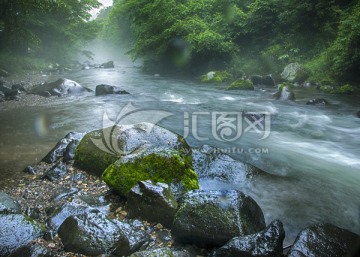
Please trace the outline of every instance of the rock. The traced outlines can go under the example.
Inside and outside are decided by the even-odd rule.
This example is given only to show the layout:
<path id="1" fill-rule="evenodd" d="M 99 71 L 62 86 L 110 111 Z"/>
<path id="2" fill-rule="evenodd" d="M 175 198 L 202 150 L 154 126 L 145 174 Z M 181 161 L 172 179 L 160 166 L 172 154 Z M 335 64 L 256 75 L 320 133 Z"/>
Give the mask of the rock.
<path id="1" fill-rule="evenodd" d="M 103 84 L 99 85 L 97 85 L 95 91 L 95 95 L 97 96 L 109 94 L 128 94 L 130 93 L 126 91 L 121 89 L 120 87 Z"/>
<path id="2" fill-rule="evenodd" d="M 80 141 L 84 136 L 86 134 L 84 133 L 69 132 L 64 138 L 59 141 L 56 145 L 42 160 L 43 162 L 50 163 L 54 163 L 58 161 L 62 157 L 66 154 L 66 159 L 65 161 L 69 160 L 73 158 L 74 152 L 74 148 Z M 71 146 L 68 145 L 71 143 L 74 142 Z"/>
<path id="3" fill-rule="evenodd" d="M 78 188 L 61 188 L 57 190 L 56 191 L 52 196 L 50 199 L 50 200 L 56 202 L 54 203 L 61 201 L 62 199 L 69 198 L 71 196 L 76 194 L 79 190 Z"/>
<path id="4" fill-rule="evenodd" d="M 278 100 L 291 100 L 291 101 L 295 100 L 295 95 L 292 90 L 291 88 L 292 88 L 291 84 L 285 83 L 284 84 L 280 84 L 279 87 L 278 92 L 274 94 L 274 97 Z"/>
<path id="5" fill-rule="evenodd" d="M 16 84 L 12 85 L 12 90 L 16 90 L 22 92 L 26 92 L 26 90 L 24 86 L 25 85 L 24 82 L 19 83 L 21 84 Z"/>
<path id="6" fill-rule="evenodd" d="M 12 98 L 16 96 L 21 93 L 19 90 L 9 88 L 5 86 L 0 86 L 0 91 L 2 91 L 5 97 L 10 98 Z"/>
<path id="7" fill-rule="evenodd" d="M 5 97 L 6 98 L 4 93 L 1 91 L 0 92 L 0 102 L 1 102 L 5 101 Z"/>
<path id="8" fill-rule="evenodd" d="M 297 63 L 292 63 L 286 66 L 281 74 L 281 77 L 285 80 L 289 82 L 295 83 L 296 82 L 302 83 L 303 82 L 308 78 L 308 74 L 303 66 Z"/>
<path id="9" fill-rule="evenodd" d="M 224 182 L 237 184 L 241 184 L 245 183 L 261 173 L 261 170 L 249 164 L 246 164 L 239 161 L 235 160 L 229 156 L 220 152 L 216 148 L 206 145 L 205 145 L 200 148 L 196 148 L 192 150 L 192 157 L 194 170 L 197 174 L 199 179 L 211 179 L 218 180 Z"/>
<path id="10" fill-rule="evenodd" d="M 329 104 L 327 100 L 322 98 L 318 98 L 310 100 L 305 104 L 308 105 L 327 105 Z"/>
<path id="11" fill-rule="evenodd" d="M 100 65 L 101 68 L 114 68 L 115 66 L 114 67 L 114 62 L 113 61 L 109 61 Z"/>
<path id="12" fill-rule="evenodd" d="M 63 159 L 65 162 L 76 159 L 75 158 L 75 153 L 76 149 L 80 142 L 80 140 L 76 139 L 74 139 L 67 145 L 63 155 Z M 84 135 L 83 133 L 81 137 Z"/>
<path id="13" fill-rule="evenodd" d="M 354 92 L 355 92 L 355 88 L 351 85 L 350 84 L 340 85 L 329 85 L 325 84 L 325 85 L 322 83 L 319 89 L 323 92 L 325 93 L 334 94 L 350 94 Z"/>
<path id="14" fill-rule="evenodd" d="M 355 234 L 349 231 L 327 223 L 322 223 L 311 226 L 301 231 L 297 237 L 288 255 L 290 257 L 310 257 L 314 256 L 319 257 L 334 257 L 353 256 L 349 254 L 360 244 L 360 235 Z"/>
<path id="15" fill-rule="evenodd" d="M 211 257 L 222 257 L 245 256 L 250 256 L 273 257 L 282 256 L 283 248 L 283 241 L 285 237 L 285 233 L 282 222 L 278 220 L 275 220 L 266 228 L 262 231 L 258 233 L 246 236 L 238 237 L 233 238 L 225 245 L 211 253 Z"/>
<path id="16" fill-rule="evenodd" d="M 6 256 L 14 252 L 18 248 L 23 246 L 38 238 L 42 237 L 44 233 L 44 229 L 42 225 L 26 216 L 22 214 L 0 214 L 0 256 Z"/>
<path id="17" fill-rule="evenodd" d="M 172 252 L 170 248 L 156 248 L 158 249 L 154 249 L 137 252 L 129 256 L 132 257 L 174 257 L 174 253 Z"/>
<path id="18" fill-rule="evenodd" d="M 360 111 L 357 112 L 357 117 L 360 118 Z"/>
<path id="19" fill-rule="evenodd" d="M 156 182 L 162 182 L 170 185 L 171 190 L 176 197 L 190 190 L 199 188 L 197 175 L 192 169 L 191 159 L 190 156 L 183 156 L 178 150 L 164 149 L 155 149 L 155 148 L 143 153 L 126 156 L 120 159 L 106 169 L 102 175 L 103 181 L 110 187 L 116 190 L 121 195 L 126 197 L 132 187 L 136 185 L 139 181 L 150 180 Z"/>
<path id="20" fill-rule="evenodd" d="M 48 95 L 50 92 L 50 95 L 55 96 L 73 95 L 80 94 L 88 92 L 92 92 L 92 90 L 82 86 L 76 82 L 68 79 L 63 78 L 51 83 L 47 83 L 38 86 L 31 91 L 31 93 L 39 95 L 44 96 Z"/>
<path id="21" fill-rule="evenodd" d="M 206 74 L 201 76 L 201 82 L 205 83 L 214 82 L 222 82 L 231 81 L 233 78 L 231 74 L 226 71 L 211 71 Z"/>
<path id="22" fill-rule="evenodd" d="M 8 72 L 5 70 L 0 68 L 0 77 L 6 77 L 10 75 L 9 72 Z"/>
<path id="23" fill-rule="evenodd" d="M 53 257 L 58 256 L 48 248 L 37 243 L 30 243 L 30 244 L 23 246 L 17 249 L 11 254 L 7 257 Z"/>
<path id="24" fill-rule="evenodd" d="M 132 248 L 133 245 L 130 242 L 130 235 L 120 227 L 117 225 L 121 222 L 116 221 L 116 223 L 109 219 L 105 215 L 98 213 L 90 213 L 86 214 L 68 217 L 58 229 L 58 233 L 66 251 L 78 253 L 86 255 L 95 256 L 102 254 L 106 254 L 118 256 L 127 256 L 141 247 L 141 244 L 136 244 L 136 249 Z M 142 232 L 143 236 L 146 232 Z M 135 231 L 131 231 L 132 234 Z"/>
<path id="25" fill-rule="evenodd" d="M 250 80 L 238 79 L 229 86 L 226 90 L 254 90 L 254 86 L 252 82 Z"/>
<path id="26" fill-rule="evenodd" d="M 200 190 L 188 192 L 181 200 L 180 207 L 175 215 L 172 232 L 178 242 L 195 244 L 201 247 L 211 247 L 222 246 L 231 239 L 238 236 L 243 236 L 256 233 L 265 228 L 265 221 L 262 211 L 255 201 L 250 197 L 236 190 L 222 191 L 207 191 Z"/>
<path id="27" fill-rule="evenodd" d="M 86 205 L 75 203 L 77 202 L 66 202 L 60 206 L 55 209 L 52 213 L 51 212 L 47 221 L 48 226 L 55 231 L 57 230 L 64 221 L 66 219 L 71 216 L 79 215 L 88 213 L 93 212 L 98 212 L 98 210 L 94 208 L 92 208 Z"/>
<path id="28" fill-rule="evenodd" d="M 85 135 L 76 150 L 75 157 L 75 163 L 74 165 L 94 175 L 101 176 L 107 167 L 112 164 L 121 157 L 134 153 L 140 153 L 150 148 L 155 149 L 170 149 L 182 151 L 183 149 L 191 154 L 191 149 L 182 137 L 163 128 L 149 123 L 139 123 L 141 124 L 129 125 L 120 125 L 93 131 Z M 145 178 L 135 182 L 128 190 L 137 183 Z"/>
<path id="29" fill-rule="evenodd" d="M 17 214 L 21 213 L 21 207 L 18 202 L 9 195 L 7 193 L 0 191 L 0 214 Z"/>
<path id="30" fill-rule="evenodd" d="M 147 221 L 152 222 L 160 223 L 165 226 L 171 228 L 173 221 L 174 216 L 177 208 L 177 203 L 174 196 L 169 188 L 167 184 L 162 183 L 158 183 L 154 184 L 150 181 L 141 181 L 129 191 L 126 207 L 129 218 L 140 218 Z"/>
<path id="31" fill-rule="evenodd" d="M 30 175 L 34 175 L 38 172 L 37 171 L 34 167 L 30 166 L 28 166 L 22 171 L 25 173 L 32 174 Z"/>
<path id="32" fill-rule="evenodd" d="M 253 85 L 258 86 L 264 86 L 275 87 L 276 85 L 276 84 L 273 78 L 272 79 L 272 75 L 258 76 L 260 75 L 253 75 L 249 77 L 251 78 L 250 79 L 253 84 Z"/>
<path id="33" fill-rule="evenodd" d="M 48 171 L 42 176 L 42 179 L 47 179 L 50 181 L 54 181 L 59 179 L 63 177 L 68 173 L 67 168 L 65 163 L 61 162 L 60 162 L 55 165 Z"/>

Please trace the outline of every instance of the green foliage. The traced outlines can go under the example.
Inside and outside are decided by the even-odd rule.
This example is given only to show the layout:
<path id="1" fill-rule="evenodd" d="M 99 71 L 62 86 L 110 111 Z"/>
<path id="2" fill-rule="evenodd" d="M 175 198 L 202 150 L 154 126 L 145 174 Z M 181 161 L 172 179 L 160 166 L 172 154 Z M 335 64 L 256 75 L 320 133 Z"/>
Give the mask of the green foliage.
<path id="1" fill-rule="evenodd" d="M 215 82 L 219 83 L 223 82 L 230 81 L 233 79 L 232 75 L 226 71 L 211 71 L 201 76 L 201 82 L 204 83 L 208 83 Z"/>
<path id="2" fill-rule="evenodd" d="M 322 91 L 326 93 L 335 94 L 350 94 L 354 92 L 355 92 L 355 88 L 349 84 L 346 84 L 342 86 L 336 87 L 338 86 L 332 86 L 325 83 L 324 84 L 320 86 L 320 91 Z"/>
<path id="3" fill-rule="evenodd" d="M 227 89 L 228 90 L 254 90 L 254 86 L 252 82 L 250 80 L 238 79 L 230 85 Z"/>
<path id="4" fill-rule="evenodd" d="M 169 184 L 180 184 L 184 187 L 184 191 L 199 189 L 198 181 L 196 173 L 192 169 L 191 160 L 184 158 L 176 151 L 166 151 L 164 152 L 159 152 L 147 154 L 141 156 L 137 156 L 130 160 L 122 159 L 111 165 L 106 169 L 102 176 L 103 180 L 111 187 L 117 190 L 121 195 L 126 196 L 132 187 L 136 185 L 139 181 L 152 180 L 154 183 L 161 182 Z"/>
<path id="5" fill-rule="evenodd" d="M 30 56 L 16 55 L 5 53 L 0 53 L 0 67 L 8 72 L 13 74 L 18 73 L 20 73 L 24 71 L 43 70 L 47 68 L 49 64 L 49 63 L 40 58 Z"/>

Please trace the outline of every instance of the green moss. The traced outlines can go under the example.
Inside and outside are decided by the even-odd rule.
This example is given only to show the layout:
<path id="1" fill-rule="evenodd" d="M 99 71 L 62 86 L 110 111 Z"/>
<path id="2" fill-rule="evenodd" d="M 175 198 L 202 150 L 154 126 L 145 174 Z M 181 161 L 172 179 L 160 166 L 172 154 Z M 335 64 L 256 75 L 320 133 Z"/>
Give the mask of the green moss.
<path id="1" fill-rule="evenodd" d="M 279 83 L 278 90 L 281 92 L 282 91 L 285 86 L 288 90 L 293 90 L 295 88 L 294 84 L 293 84 L 289 82 L 284 82 L 280 84 Z"/>
<path id="2" fill-rule="evenodd" d="M 254 90 L 254 86 L 252 82 L 250 80 L 238 79 L 229 86 L 226 90 Z"/>
<path id="3" fill-rule="evenodd" d="M 225 71 L 211 71 L 206 74 L 201 76 L 201 82 L 206 83 L 215 82 L 219 83 L 223 82 L 230 81 L 234 78 L 232 76 L 229 72 Z"/>
<path id="4" fill-rule="evenodd" d="M 355 91 L 354 87 L 349 84 L 346 84 L 342 86 L 338 87 L 324 84 L 320 86 L 320 91 L 322 91 L 326 93 L 335 94 L 349 94 L 354 92 Z"/>
<path id="5" fill-rule="evenodd" d="M 154 182 L 154 183 L 161 182 L 169 184 L 181 184 L 186 191 L 199 188 L 197 175 L 192 169 L 192 164 L 178 152 L 173 150 L 164 150 L 154 153 L 146 154 L 129 159 L 121 159 L 108 167 L 102 175 L 103 180 L 111 187 L 117 190 L 121 195 L 126 196 L 132 187 L 136 185 L 139 181 L 150 180 Z"/>
<path id="6" fill-rule="evenodd" d="M 94 138 L 99 139 L 103 136 L 101 130 L 97 130 L 99 131 L 94 131 L 89 133 L 85 135 L 76 149 L 75 154 L 75 161 L 74 165 L 77 167 L 97 176 L 101 176 L 103 172 L 108 166 L 116 161 L 119 157 L 113 154 L 109 153 L 105 151 L 99 146 L 95 145 L 92 139 Z"/>

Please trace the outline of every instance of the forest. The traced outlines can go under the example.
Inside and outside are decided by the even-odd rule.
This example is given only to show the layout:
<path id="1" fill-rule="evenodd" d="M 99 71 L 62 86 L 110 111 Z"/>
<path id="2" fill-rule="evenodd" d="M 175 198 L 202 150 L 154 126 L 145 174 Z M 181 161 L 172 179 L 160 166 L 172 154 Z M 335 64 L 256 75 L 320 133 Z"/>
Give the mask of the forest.
<path id="1" fill-rule="evenodd" d="M 44 61 L 62 63 L 73 61 L 76 52 L 81 52 L 91 58 L 91 53 L 83 50 L 83 46 L 95 39 L 99 39 L 116 47 L 125 47 L 133 59 L 141 58 L 145 64 L 151 64 L 173 70 L 195 73 L 199 73 L 211 69 L 228 69 L 235 77 L 253 74 L 279 74 L 285 65 L 294 62 L 298 62 L 304 65 L 311 75 L 309 79 L 315 81 L 328 80 L 356 85 L 359 81 L 360 57 L 360 2 L 352 0 L 305 0 L 301 1 L 293 0 L 286 1 L 274 0 L 265 1 L 257 0 L 114 0 L 113 6 L 103 9 L 96 20 L 91 20 L 90 10 L 101 6 L 96 0 L 83 0 L 79 1 L 67 0 L 0 0 L 0 31 L 1 59 L 0 66 L 11 63 L 17 68 L 17 56 L 21 56 L 21 67 L 31 69 L 43 65 Z"/>

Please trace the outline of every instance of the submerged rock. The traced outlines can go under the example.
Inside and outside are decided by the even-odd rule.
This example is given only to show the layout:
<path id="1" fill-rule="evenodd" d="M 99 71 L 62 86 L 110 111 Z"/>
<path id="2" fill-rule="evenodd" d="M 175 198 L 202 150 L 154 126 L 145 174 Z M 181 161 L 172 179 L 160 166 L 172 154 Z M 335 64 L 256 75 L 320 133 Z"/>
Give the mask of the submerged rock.
<path id="1" fill-rule="evenodd" d="M 307 79 L 308 75 L 308 74 L 303 66 L 297 63 L 291 63 L 286 66 L 281 74 L 281 77 L 285 80 L 293 83 L 297 82 L 301 83 L 305 81 Z"/>
<path id="2" fill-rule="evenodd" d="M 60 162 L 55 165 L 41 177 L 44 179 L 48 179 L 49 181 L 53 181 L 59 179 L 63 177 L 68 173 L 67 168 L 65 163 L 61 162 Z"/>
<path id="3" fill-rule="evenodd" d="M 252 82 L 250 80 L 238 79 L 229 86 L 226 90 L 254 90 L 254 86 Z"/>
<path id="4" fill-rule="evenodd" d="M 31 91 L 31 93 L 36 94 L 43 96 L 48 96 L 46 95 L 58 96 L 71 95 L 80 94 L 88 92 L 92 92 L 92 90 L 82 86 L 76 82 L 68 79 L 63 78 L 54 82 L 48 83 L 38 86 Z"/>
<path id="5" fill-rule="evenodd" d="M 29 174 L 34 175 L 38 172 L 37 171 L 34 167 L 30 166 L 27 166 L 23 171 L 23 172 Z"/>
<path id="6" fill-rule="evenodd" d="M 6 256 L 14 252 L 18 248 L 25 245 L 38 238 L 42 237 L 44 233 L 44 229 L 42 225 L 28 217 L 22 214 L 0 214 L 0 256 Z"/>
<path id="7" fill-rule="evenodd" d="M 191 157 L 189 156 L 183 156 L 178 150 L 164 149 L 158 149 L 154 148 L 143 153 L 131 155 L 121 158 L 106 169 L 102 175 L 102 178 L 108 186 L 115 189 L 121 196 L 127 196 L 131 188 L 137 184 L 140 181 L 150 180 L 154 182 L 162 182 L 169 185 L 174 195 L 177 197 L 190 190 L 199 188 L 197 174 L 192 170 Z"/>
<path id="8" fill-rule="evenodd" d="M 212 252 L 211 257 L 222 257 L 245 256 L 273 257 L 282 256 L 283 248 L 283 241 L 285 237 L 285 233 L 282 222 L 278 220 L 275 220 L 266 228 L 262 231 L 258 233 L 246 236 L 238 237 L 233 238 L 225 245 L 218 249 Z"/>
<path id="9" fill-rule="evenodd" d="M 295 95 L 292 90 L 293 85 L 288 83 L 284 83 L 279 85 L 278 92 L 274 94 L 274 97 L 278 100 L 291 100 L 291 101 L 295 100 Z"/>
<path id="10" fill-rule="evenodd" d="M 324 224 L 319 224 L 311 226 L 307 228 L 300 232 L 295 241 L 288 255 L 290 257 L 310 257 L 314 256 L 319 257 L 333 257 L 356 256 L 352 255 L 360 243 L 360 235 L 355 234 L 347 230 L 338 227 L 331 224 L 326 223 Z"/>
<path id="11" fill-rule="evenodd" d="M 327 105 L 329 104 L 327 100 L 322 98 L 317 98 L 310 100 L 305 104 L 308 105 Z"/>
<path id="12" fill-rule="evenodd" d="M 109 61 L 100 65 L 101 68 L 106 68 L 104 69 L 109 68 L 114 68 L 115 66 L 114 67 L 114 62 L 113 61 Z"/>
<path id="13" fill-rule="evenodd" d="M 253 85 L 260 86 L 264 86 L 275 87 L 276 85 L 275 81 L 274 80 L 271 75 L 260 76 L 258 75 L 254 75 L 250 76 L 250 79 L 253 84 Z"/>
<path id="14" fill-rule="evenodd" d="M 144 237 L 134 237 L 141 243 L 132 241 L 134 239 L 133 235 L 135 231 L 129 226 L 124 231 L 124 227 L 119 226 L 119 221 L 114 222 L 102 214 L 98 213 L 89 213 L 86 214 L 68 217 L 59 228 L 58 233 L 65 248 L 65 250 L 86 255 L 95 256 L 103 254 L 108 254 L 116 256 L 127 256 L 141 247 L 145 243 L 149 241 L 149 237 L 144 232 L 140 232 Z"/>
<path id="15" fill-rule="evenodd" d="M 126 207 L 128 214 L 129 218 L 140 218 L 147 221 L 152 222 L 160 223 L 167 227 L 172 227 L 173 220 L 177 207 L 177 203 L 174 196 L 169 188 L 167 184 L 162 183 L 158 183 L 154 184 L 150 181 L 141 181 L 134 187 L 129 191 Z"/>
<path id="16" fill-rule="evenodd" d="M 0 214 L 17 214 L 21 213 L 21 207 L 17 201 L 9 195 L 7 193 L 0 191 Z"/>
<path id="17" fill-rule="evenodd" d="M 123 125 L 115 126 L 93 131 L 85 135 L 76 150 L 75 155 L 75 166 L 100 177 L 107 167 L 118 159 L 127 155 L 143 152 L 150 148 L 153 149 L 171 149 L 191 153 L 191 149 L 182 137 L 163 128 L 149 123 L 139 123 L 141 124 L 129 125 Z M 138 181 L 129 188 L 128 190 L 137 183 L 145 178 Z"/>
<path id="18" fill-rule="evenodd" d="M 121 89 L 120 87 L 103 84 L 99 85 L 97 85 L 95 91 L 95 95 L 97 96 L 109 94 L 128 94 L 130 93 L 126 91 Z"/>
<path id="19" fill-rule="evenodd" d="M 360 118 L 360 111 L 357 112 L 357 117 Z"/>
<path id="20" fill-rule="evenodd" d="M 172 231 L 178 242 L 195 244 L 202 247 L 222 246 L 234 237 L 247 235 L 256 233 L 265 228 L 265 222 L 263 212 L 256 202 L 250 197 L 236 190 L 222 191 L 207 191 L 200 190 L 189 192 L 183 196 L 174 220 Z"/>

